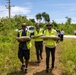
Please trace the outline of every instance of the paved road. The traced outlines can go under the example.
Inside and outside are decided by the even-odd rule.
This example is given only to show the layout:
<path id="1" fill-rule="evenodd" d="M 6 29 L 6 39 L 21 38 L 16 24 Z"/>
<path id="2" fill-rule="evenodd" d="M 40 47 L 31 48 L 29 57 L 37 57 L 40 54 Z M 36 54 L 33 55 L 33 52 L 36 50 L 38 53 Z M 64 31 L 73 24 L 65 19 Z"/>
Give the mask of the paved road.
<path id="1" fill-rule="evenodd" d="M 76 36 L 74 35 L 64 35 L 64 38 L 76 38 Z"/>

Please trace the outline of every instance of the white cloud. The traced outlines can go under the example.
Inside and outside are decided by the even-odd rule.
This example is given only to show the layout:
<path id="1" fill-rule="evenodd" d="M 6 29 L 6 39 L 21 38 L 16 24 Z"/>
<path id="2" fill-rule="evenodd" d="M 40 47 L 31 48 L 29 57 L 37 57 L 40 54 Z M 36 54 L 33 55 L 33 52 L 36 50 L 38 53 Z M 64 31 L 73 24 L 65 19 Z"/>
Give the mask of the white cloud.
<path id="1" fill-rule="evenodd" d="M 13 15 L 17 14 L 24 15 L 28 14 L 30 12 L 30 8 L 28 8 L 16 6 L 17 7 L 12 7 L 11 14 Z"/>
<path id="2" fill-rule="evenodd" d="M 71 11 L 76 11 L 76 8 L 72 8 L 72 9 L 69 10 Z"/>
<path id="3" fill-rule="evenodd" d="M 27 15 L 27 18 L 30 19 L 35 19 L 35 15 Z"/>
<path id="4" fill-rule="evenodd" d="M 65 23 L 66 21 L 66 19 L 65 18 L 61 18 L 59 19 L 53 19 L 58 23 Z"/>
<path id="5" fill-rule="evenodd" d="M 72 23 L 75 23 L 76 25 L 76 18 L 74 16 L 72 19 Z"/>
<path id="6" fill-rule="evenodd" d="M 12 7 L 11 10 L 11 16 L 18 15 L 26 15 L 31 12 L 29 11 L 32 9 L 24 7 L 14 6 L 16 7 Z M 8 11 L 5 6 L 0 6 L 0 17 L 4 17 L 8 16 Z"/>
<path id="7" fill-rule="evenodd" d="M 68 20 L 65 18 L 61 18 L 59 19 L 54 19 L 55 22 L 60 23 L 64 23 Z M 71 23 L 76 24 L 76 18 L 74 16 L 71 21 Z"/>
<path id="8" fill-rule="evenodd" d="M 0 17 L 4 17 L 8 15 L 7 10 L 5 6 L 0 6 Z"/>

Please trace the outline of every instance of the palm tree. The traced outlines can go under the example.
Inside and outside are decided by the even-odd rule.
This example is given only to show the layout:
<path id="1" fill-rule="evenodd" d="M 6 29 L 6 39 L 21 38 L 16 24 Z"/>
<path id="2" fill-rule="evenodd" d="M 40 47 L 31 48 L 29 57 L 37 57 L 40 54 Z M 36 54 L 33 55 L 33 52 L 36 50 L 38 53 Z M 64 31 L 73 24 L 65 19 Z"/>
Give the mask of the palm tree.
<path id="1" fill-rule="evenodd" d="M 45 20 L 48 24 L 50 22 L 50 18 L 48 14 L 46 14 L 45 19 Z"/>
<path id="2" fill-rule="evenodd" d="M 42 19 L 42 17 L 41 13 L 39 13 L 35 16 L 37 20 L 39 23 L 40 23 Z"/>
<path id="3" fill-rule="evenodd" d="M 72 19 L 66 16 L 65 18 L 67 19 L 66 23 L 71 24 L 71 21 Z"/>
<path id="4" fill-rule="evenodd" d="M 57 31 L 58 27 L 57 23 L 53 20 L 52 19 L 52 24 L 55 30 L 56 29 Z"/>
<path id="5" fill-rule="evenodd" d="M 42 15 L 43 18 L 43 22 L 45 22 L 46 12 L 43 12 Z"/>
<path id="6" fill-rule="evenodd" d="M 35 19 L 28 19 L 32 22 L 35 23 Z"/>
<path id="7" fill-rule="evenodd" d="M 44 20 L 43 20 L 45 23 L 50 22 L 50 18 L 48 14 L 45 12 L 44 13 L 43 11 L 42 16 Z"/>

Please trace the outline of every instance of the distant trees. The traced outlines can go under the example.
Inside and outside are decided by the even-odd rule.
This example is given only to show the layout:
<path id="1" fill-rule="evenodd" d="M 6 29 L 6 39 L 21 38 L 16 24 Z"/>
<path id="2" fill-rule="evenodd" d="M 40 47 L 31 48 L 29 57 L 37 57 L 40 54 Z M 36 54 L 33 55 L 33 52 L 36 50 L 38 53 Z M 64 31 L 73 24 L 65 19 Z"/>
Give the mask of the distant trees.
<path id="1" fill-rule="evenodd" d="M 37 13 L 39 14 L 35 14 L 37 15 L 35 16 L 37 21 L 40 23 L 42 19 L 42 14 L 41 13 Z"/>
<path id="2" fill-rule="evenodd" d="M 58 24 L 53 20 L 52 19 L 52 24 L 55 30 L 56 29 L 57 31 L 58 27 Z"/>
<path id="3" fill-rule="evenodd" d="M 21 28 L 21 24 L 25 22 L 27 25 L 33 25 L 34 20 L 32 19 L 28 20 L 26 16 L 16 15 L 13 17 L 15 20 L 17 26 L 18 24 L 18 28 L 20 26 Z"/>
<path id="4" fill-rule="evenodd" d="M 49 14 L 48 14 L 45 12 L 43 12 L 42 14 L 43 20 L 44 18 L 45 23 L 50 22 L 50 19 Z"/>
<path id="5" fill-rule="evenodd" d="M 20 28 L 22 23 L 24 22 L 28 25 L 33 26 L 35 26 L 36 22 L 35 23 L 35 19 L 27 19 L 27 17 L 26 16 L 16 15 L 15 16 L 9 19 L 8 17 L 2 18 L 0 18 L 0 32 L 4 31 L 3 32 L 3 33 L 6 32 L 8 33 L 8 31 L 13 29 Z M 53 19 L 51 23 L 53 24 L 53 28 L 57 29 L 55 30 L 59 29 L 63 29 L 65 32 L 65 34 L 71 34 L 75 31 L 73 30 L 76 30 L 76 24 L 71 24 L 71 21 L 72 19 L 68 17 L 65 17 L 67 20 L 65 24 L 60 24 L 56 23 Z M 35 16 L 38 21 L 38 24 L 39 22 L 42 28 L 46 28 L 46 24 L 50 22 L 50 19 L 49 14 L 45 13 L 47 12 L 41 12 L 43 13 L 39 13 L 35 15 Z"/>
<path id="6" fill-rule="evenodd" d="M 43 22 L 48 23 L 50 22 L 50 18 L 49 14 L 45 13 L 47 12 L 44 12 L 36 14 L 35 18 L 36 16 L 36 20 L 40 23 L 43 19 Z"/>
<path id="7" fill-rule="evenodd" d="M 26 16 L 16 15 L 14 17 L 9 19 L 8 17 L 2 18 L 0 18 L 0 31 L 12 29 L 16 28 L 20 28 L 22 23 L 24 23 L 24 22 L 28 25 L 29 25 L 33 26 L 35 21 L 33 20 L 35 19 L 32 19 L 28 20 Z"/>
<path id="8" fill-rule="evenodd" d="M 35 19 L 28 19 L 32 22 L 35 23 Z"/>
<path id="9" fill-rule="evenodd" d="M 66 16 L 65 18 L 67 19 L 66 24 L 69 23 L 67 24 L 71 24 L 71 21 L 72 19 Z"/>

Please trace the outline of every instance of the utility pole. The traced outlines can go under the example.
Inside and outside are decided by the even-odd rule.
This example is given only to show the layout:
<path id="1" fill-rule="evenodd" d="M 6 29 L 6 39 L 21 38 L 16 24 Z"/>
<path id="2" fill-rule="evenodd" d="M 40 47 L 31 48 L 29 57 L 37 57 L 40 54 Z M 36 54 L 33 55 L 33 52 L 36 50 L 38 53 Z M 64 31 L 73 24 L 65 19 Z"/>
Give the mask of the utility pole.
<path id="1" fill-rule="evenodd" d="M 10 4 L 10 0 L 8 0 L 8 13 L 9 11 L 8 15 L 9 13 L 9 19 L 11 15 L 10 14 L 11 7 Z"/>
<path id="2" fill-rule="evenodd" d="M 5 4 L 6 8 L 7 10 L 8 8 L 8 15 L 10 19 L 11 17 L 11 7 L 13 7 L 9 4 L 11 3 L 10 0 L 7 0 L 8 5 L 6 6 Z"/>

